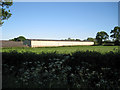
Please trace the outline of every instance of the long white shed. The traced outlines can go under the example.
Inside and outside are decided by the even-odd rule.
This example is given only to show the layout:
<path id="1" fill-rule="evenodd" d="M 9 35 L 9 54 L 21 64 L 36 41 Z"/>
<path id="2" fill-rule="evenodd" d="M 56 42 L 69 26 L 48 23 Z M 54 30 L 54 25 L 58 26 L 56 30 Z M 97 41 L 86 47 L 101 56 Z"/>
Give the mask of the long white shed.
<path id="1" fill-rule="evenodd" d="M 72 46 L 85 45 L 94 45 L 94 42 L 88 41 L 74 41 L 60 40 L 50 40 L 36 39 L 28 39 L 24 41 L 23 44 L 28 46 L 31 47 L 45 47 L 58 46 Z"/>

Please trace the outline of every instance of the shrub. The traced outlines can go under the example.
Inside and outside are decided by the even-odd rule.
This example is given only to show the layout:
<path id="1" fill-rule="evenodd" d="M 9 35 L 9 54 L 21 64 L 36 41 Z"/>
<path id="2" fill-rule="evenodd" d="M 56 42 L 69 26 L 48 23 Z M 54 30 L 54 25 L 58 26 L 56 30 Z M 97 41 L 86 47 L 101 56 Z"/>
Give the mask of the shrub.
<path id="1" fill-rule="evenodd" d="M 120 45 L 120 44 L 119 40 L 115 40 L 114 45 L 118 45 L 116 46 Z"/>

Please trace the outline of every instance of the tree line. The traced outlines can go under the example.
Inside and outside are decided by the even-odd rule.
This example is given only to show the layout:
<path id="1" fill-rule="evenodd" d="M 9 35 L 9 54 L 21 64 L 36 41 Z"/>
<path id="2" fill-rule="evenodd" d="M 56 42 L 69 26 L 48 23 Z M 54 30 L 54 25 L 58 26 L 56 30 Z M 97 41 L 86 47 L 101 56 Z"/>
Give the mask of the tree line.
<path id="1" fill-rule="evenodd" d="M 102 45 L 102 43 L 106 41 L 110 41 L 109 38 L 110 37 L 112 38 L 114 43 L 114 45 L 120 45 L 120 27 L 116 26 L 116 28 L 115 26 L 113 30 L 111 30 L 110 34 L 112 35 L 109 36 L 105 31 L 98 32 L 96 35 L 96 40 L 98 44 L 98 45 Z"/>
<path id="2" fill-rule="evenodd" d="M 114 27 L 113 31 L 112 29 L 110 33 L 111 35 L 110 36 L 104 31 L 97 32 L 96 37 L 95 38 L 89 37 L 86 39 L 82 41 L 85 41 L 91 41 L 97 43 L 97 45 L 102 45 L 105 41 L 107 44 L 107 42 L 111 43 L 109 42 L 113 42 L 115 46 L 116 45 L 120 45 L 120 27 L 116 26 L 117 27 Z M 69 38 L 64 40 L 75 41 L 81 41 L 80 39 L 73 39 Z M 114 40 L 113 41 L 109 40 L 109 36 L 110 37 Z"/>

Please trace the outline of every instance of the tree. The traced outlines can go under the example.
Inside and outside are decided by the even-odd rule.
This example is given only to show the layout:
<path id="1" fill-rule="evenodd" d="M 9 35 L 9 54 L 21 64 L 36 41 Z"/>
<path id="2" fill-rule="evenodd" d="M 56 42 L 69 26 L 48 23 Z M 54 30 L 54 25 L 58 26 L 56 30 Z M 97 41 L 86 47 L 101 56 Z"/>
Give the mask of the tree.
<path id="1" fill-rule="evenodd" d="M 102 31 L 100 32 L 98 32 L 96 36 L 96 39 L 99 45 L 103 45 L 102 44 L 103 39 L 104 41 L 109 38 L 109 36 L 106 32 Z"/>
<path id="2" fill-rule="evenodd" d="M 74 41 L 75 39 L 67 38 L 69 39 L 65 39 L 69 41 Z"/>
<path id="3" fill-rule="evenodd" d="M 66 39 L 69 40 L 71 40 L 71 38 Z"/>
<path id="4" fill-rule="evenodd" d="M 112 37 L 114 40 L 115 38 L 115 40 L 114 44 L 117 45 L 119 45 L 120 39 L 120 27 L 116 26 L 117 27 L 114 27 L 113 31 L 112 29 L 110 33 L 113 34 L 109 37 Z"/>
<path id="5" fill-rule="evenodd" d="M 23 41 L 27 39 L 23 36 L 19 36 L 19 37 L 9 40 L 12 41 Z"/>
<path id="6" fill-rule="evenodd" d="M 95 39 L 90 37 L 86 39 L 88 40 L 86 41 L 90 41 L 95 42 Z"/>
<path id="7" fill-rule="evenodd" d="M 19 36 L 18 39 L 18 41 L 23 41 L 27 39 L 23 36 Z"/>
<path id="8" fill-rule="evenodd" d="M 68 41 L 82 41 L 80 39 L 76 39 L 69 38 L 64 40 Z"/>
<path id="9" fill-rule="evenodd" d="M 76 39 L 76 41 L 82 41 L 80 39 Z"/>
<path id="10" fill-rule="evenodd" d="M 4 20 L 8 20 L 11 16 L 12 14 L 10 12 L 9 7 L 13 5 L 13 1 L 11 0 L 0 0 L 0 27 L 4 22 Z"/>
<path id="11" fill-rule="evenodd" d="M 87 39 L 82 40 L 85 41 L 87 41 Z"/>

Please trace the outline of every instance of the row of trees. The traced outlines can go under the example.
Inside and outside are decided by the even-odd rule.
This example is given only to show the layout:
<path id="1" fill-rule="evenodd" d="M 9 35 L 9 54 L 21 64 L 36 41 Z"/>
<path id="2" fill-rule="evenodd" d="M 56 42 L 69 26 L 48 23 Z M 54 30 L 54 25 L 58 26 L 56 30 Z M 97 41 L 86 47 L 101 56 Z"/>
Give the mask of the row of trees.
<path id="1" fill-rule="evenodd" d="M 96 38 L 92 38 L 90 37 L 85 40 L 82 41 L 89 41 L 97 42 L 99 44 L 97 45 L 102 45 L 102 43 L 107 41 L 110 42 L 109 37 L 109 36 L 105 31 L 101 31 L 96 34 Z M 113 31 L 112 29 L 110 33 L 111 33 L 110 37 L 114 39 L 114 45 L 119 45 L 120 41 L 120 27 L 116 26 L 117 27 L 114 27 Z M 77 41 L 81 41 L 80 39 L 73 39 L 69 38 L 64 40 Z"/>
<path id="2" fill-rule="evenodd" d="M 89 41 L 97 42 L 99 44 L 97 45 L 102 45 L 103 42 L 111 42 L 109 39 L 109 35 L 104 31 L 99 31 L 101 32 L 97 32 L 96 37 L 97 38 L 92 38 L 90 37 L 85 40 L 82 41 Z M 115 26 L 113 30 L 111 30 L 110 35 L 111 33 L 110 37 L 115 41 L 111 41 L 114 42 L 114 45 L 120 45 L 120 27 L 116 26 L 116 28 Z M 77 41 L 81 41 L 80 39 L 73 39 L 69 38 L 64 40 Z"/>
<path id="3" fill-rule="evenodd" d="M 76 39 L 69 38 L 64 40 L 68 41 L 82 41 L 80 39 Z"/>
<path id="4" fill-rule="evenodd" d="M 113 31 L 112 29 L 110 33 L 111 33 L 110 37 L 114 39 L 115 40 L 114 43 L 115 45 L 119 45 L 120 41 L 120 27 L 116 26 L 117 27 L 114 27 Z M 109 38 L 109 35 L 104 31 L 100 31 L 102 32 L 98 32 L 96 36 L 96 39 L 99 45 L 102 45 L 102 42 L 108 40 Z"/>

